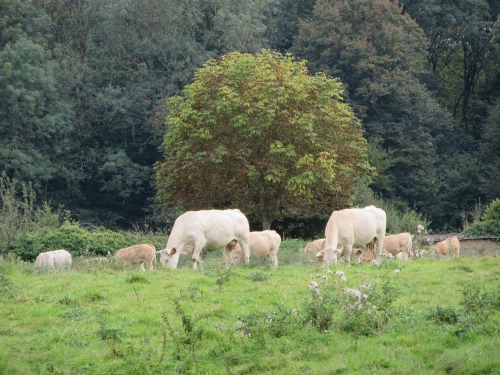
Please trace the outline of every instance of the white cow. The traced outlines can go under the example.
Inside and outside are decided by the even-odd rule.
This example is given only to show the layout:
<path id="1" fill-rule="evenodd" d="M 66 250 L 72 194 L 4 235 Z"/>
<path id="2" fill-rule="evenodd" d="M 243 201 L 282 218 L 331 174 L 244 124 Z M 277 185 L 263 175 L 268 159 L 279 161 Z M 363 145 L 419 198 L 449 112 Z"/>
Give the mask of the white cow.
<path id="1" fill-rule="evenodd" d="M 68 269 L 72 263 L 72 256 L 68 251 L 61 249 L 62 250 L 57 250 L 45 252 L 40 253 L 37 258 L 35 262 L 35 267 L 40 271 L 44 269 L 49 270 L 53 270 L 67 267 Z"/>
<path id="2" fill-rule="evenodd" d="M 269 256 L 277 268 L 278 264 L 277 253 L 281 243 L 281 237 L 275 230 L 266 230 L 264 231 L 255 231 L 249 233 L 249 242 L 248 242 L 250 253 L 252 257 L 262 257 Z M 242 262 L 243 258 L 240 244 L 236 243 L 231 253 L 232 259 L 230 260 L 231 264 L 237 264 Z"/>
<path id="3" fill-rule="evenodd" d="M 323 256 L 325 264 L 336 264 L 338 257 L 342 254 L 347 262 L 350 262 L 352 250 L 353 246 L 365 247 L 369 244 L 376 238 L 376 251 L 373 252 L 376 260 L 382 252 L 382 248 L 386 227 L 386 212 L 374 206 L 368 206 L 364 208 L 345 209 L 333 212 L 327 224 L 325 231 L 326 238 L 325 247 L 317 256 Z"/>
<path id="4" fill-rule="evenodd" d="M 216 250 L 225 247 L 226 257 L 227 260 L 231 259 L 231 252 L 237 241 L 240 245 L 243 252 L 243 259 L 246 264 L 249 260 L 249 249 L 248 245 L 250 229 L 248 219 L 239 209 L 231 209 L 229 210 L 211 210 L 189 211 L 178 217 L 175 222 L 171 232 L 165 249 L 156 252 L 160 254 L 160 262 L 165 266 L 175 269 L 177 266 L 180 254 L 186 254 L 191 256 L 193 261 L 193 268 L 196 269 L 198 264 L 202 269 L 203 267 L 200 254 L 203 248 L 210 250 Z M 226 267 L 229 267 L 229 261 L 226 261 Z"/>
<path id="5" fill-rule="evenodd" d="M 130 247 L 119 249 L 114 255 L 117 259 L 121 261 L 135 264 L 139 264 L 140 269 L 145 270 L 144 265 L 146 265 L 147 269 L 150 270 L 154 269 L 156 266 L 156 247 L 151 244 L 139 244 Z"/>

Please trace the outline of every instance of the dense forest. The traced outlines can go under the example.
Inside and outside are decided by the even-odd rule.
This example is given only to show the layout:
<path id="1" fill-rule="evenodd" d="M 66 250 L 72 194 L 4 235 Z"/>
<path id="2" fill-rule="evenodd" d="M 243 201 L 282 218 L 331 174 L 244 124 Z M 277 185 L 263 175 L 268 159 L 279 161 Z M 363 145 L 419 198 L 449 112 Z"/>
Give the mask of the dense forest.
<path id="1" fill-rule="evenodd" d="M 161 145 L 168 128 L 165 124 L 167 99 L 181 94 L 184 87 L 192 82 L 195 72 L 207 62 L 232 52 L 255 53 L 266 49 L 304 60 L 311 75 L 321 72 L 341 80 L 344 100 L 360 120 L 367 145 L 368 160 L 378 173 L 367 186 L 357 188 L 404 209 L 413 209 L 425 215 L 434 231 L 461 231 L 476 206 L 489 203 L 500 195 L 500 30 L 498 26 L 500 3 L 496 0 L 266 0 L 247 1 L 225 0 L 144 0 L 136 2 L 117 0 L 0 0 L 0 173 L 32 185 L 38 201 L 65 209 L 74 220 L 114 229 L 146 224 L 162 229 L 179 213 L 179 207 L 160 205 L 156 200 L 154 165 L 169 154 Z"/>

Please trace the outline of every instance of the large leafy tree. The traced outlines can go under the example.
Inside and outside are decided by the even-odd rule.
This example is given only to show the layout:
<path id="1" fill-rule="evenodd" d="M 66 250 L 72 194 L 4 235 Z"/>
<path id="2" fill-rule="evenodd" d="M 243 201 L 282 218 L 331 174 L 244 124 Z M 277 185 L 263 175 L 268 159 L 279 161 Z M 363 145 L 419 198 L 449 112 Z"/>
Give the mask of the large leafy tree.
<path id="1" fill-rule="evenodd" d="M 169 130 L 165 137 L 166 160 L 157 165 L 158 198 L 162 201 L 181 205 L 188 209 L 236 207 L 260 221 L 264 229 L 269 229 L 272 221 L 287 213 L 291 215 L 307 212 L 327 213 L 348 203 L 355 184 L 371 174 L 371 168 L 365 160 L 365 141 L 362 136 L 360 125 L 349 106 L 342 100 L 340 82 L 323 74 L 309 75 L 304 62 L 298 62 L 290 55 L 274 54 L 265 50 L 257 54 L 230 53 L 219 60 L 211 60 L 196 72 L 194 82 L 184 88 L 184 96 L 174 96 L 167 101 L 168 113 L 166 123 Z"/>
<path id="2" fill-rule="evenodd" d="M 302 22 L 300 32 L 292 51 L 297 55 L 305 58 L 309 61 L 308 65 L 313 72 L 322 71 L 339 78 L 346 85 L 347 99 L 358 117 L 362 119 L 367 139 L 380 147 L 391 157 L 391 162 L 384 173 L 393 183 L 392 187 L 383 186 L 384 194 L 402 196 L 414 182 L 411 178 L 412 173 L 433 165 L 436 159 L 437 145 L 445 127 L 451 126 L 449 117 L 418 78 L 425 73 L 427 41 L 421 29 L 408 15 L 404 15 L 397 3 L 385 0 L 318 0 L 311 16 Z"/>

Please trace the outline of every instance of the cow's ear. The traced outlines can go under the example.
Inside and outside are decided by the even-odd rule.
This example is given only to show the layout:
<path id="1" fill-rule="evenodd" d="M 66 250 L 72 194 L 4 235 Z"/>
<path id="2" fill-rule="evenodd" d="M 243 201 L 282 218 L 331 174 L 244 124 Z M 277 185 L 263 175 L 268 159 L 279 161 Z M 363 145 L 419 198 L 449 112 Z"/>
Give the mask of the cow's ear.
<path id="1" fill-rule="evenodd" d="M 175 254 L 176 254 L 177 251 L 175 247 L 171 248 L 170 254 L 171 256 Z"/>

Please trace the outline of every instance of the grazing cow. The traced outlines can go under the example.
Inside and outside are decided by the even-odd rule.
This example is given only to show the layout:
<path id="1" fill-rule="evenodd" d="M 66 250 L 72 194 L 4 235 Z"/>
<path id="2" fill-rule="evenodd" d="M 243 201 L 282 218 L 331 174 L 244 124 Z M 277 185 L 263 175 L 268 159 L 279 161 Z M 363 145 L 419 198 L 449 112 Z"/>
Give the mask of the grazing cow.
<path id="1" fill-rule="evenodd" d="M 277 268 L 278 264 L 277 253 L 281 243 L 281 237 L 276 231 L 272 230 L 249 232 L 249 240 L 248 244 L 250 253 L 252 257 L 262 257 L 269 256 Z M 235 245 L 231 252 L 231 256 L 230 263 L 234 265 L 243 262 L 243 255 L 241 250 L 241 246 L 236 242 Z"/>
<path id="2" fill-rule="evenodd" d="M 40 253 L 37 258 L 35 262 L 35 267 L 40 271 L 45 269 L 48 270 L 52 270 L 59 269 L 67 267 L 68 269 L 72 263 L 72 256 L 68 251 L 61 249 L 62 250 L 57 250 L 45 252 Z"/>
<path id="3" fill-rule="evenodd" d="M 448 238 L 433 245 L 437 251 L 437 254 L 444 257 L 448 257 L 449 255 L 450 250 L 453 249 L 457 257 L 458 256 L 459 256 L 460 247 L 460 243 L 457 237 L 455 236 L 451 238 Z"/>
<path id="4" fill-rule="evenodd" d="M 398 234 L 385 236 L 383 243 L 383 248 L 386 252 L 391 254 L 395 257 L 401 252 L 403 252 L 405 260 L 407 260 L 413 257 L 412 246 L 412 237 L 410 233 L 406 232 Z"/>
<path id="5" fill-rule="evenodd" d="M 382 246 L 385 235 L 386 225 L 386 216 L 385 211 L 374 206 L 368 206 L 364 208 L 345 209 L 333 212 L 328 222 L 325 230 L 326 238 L 325 247 L 322 251 L 325 264 L 336 264 L 339 256 L 343 255 L 346 261 L 350 263 L 353 245 L 365 248 L 369 243 L 370 245 L 375 237 L 377 240 L 376 244 L 375 259 L 379 257 L 382 252 Z"/>
<path id="6" fill-rule="evenodd" d="M 447 240 L 443 240 L 434 244 L 434 246 L 437 252 L 437 256 L 438 255 L 446 257 L 449 255 L 449 247 L 450 245 L 448 241 Z"/>
<path id="7" fill-rule="evenodd" d="M 460 247 L 460 243 L 457 237 L 455 236 L 450 239 L 449 240 L 454 250 L 457 257 L 459 257 Z"/>
<path id="8" fill-rule="evenodd" d="M 129 247 L 120 249 L 114 254 L 114 257 L 121 261 L 135 264 L 139 264 L 140 269 L 145 270 L 144 265 L 146 265 L 147 269 L 150 270 L 154 269 L 156 266 L 156 249 L 154 245 L 150 244 L 140 244 Z"/>
<path id="9" fill-rule="evenodd" d="M 305 255 L 308 257 L 315 255 L 320 251 L 324 249 L 325 243 L 325 239 L 318 239 L 308 243 L 304 249 Z"/>
<path id="10" fill-rule="evenodd" d="M 363 253 L 363 256 L 361 260 L 363 263 L 367 263 L 371 262 L 372 259 L 373 261 L 373 253 L 371 249 L 370 248 L 366 248 Z"/>
<path id="11" fill-rule="evenodd" d="M 366 263 L 370 262 L 373 258 L 373 250 L 375 246 L 376 242 L 376 237 L 372 241 L 362 248 L 353 248 L 352 253 L 355 256 L 357 263 Z M 314 263 L 321 263 L 325 262 L 324 258 L 325 252 L 321 250 L 316 254 L 315 259 L 310 262 Z M 342 248 L 341 252 L 339 249 L 337 253 L 344 257 L 345 253 Z M 331 260 L 327 260 L 326 263 L 330 265 Z M 324 242 L 323 244 L 323 250 L 324 248 Z M 316 241 L 321 241 L 320 239 Z M 321 240 L 324 241 L 326 240 Z"/>
<path id="12" fill-rule="evenodd" d="M 244 262 L 248 264 L 249 258 L 249 250 L 248 245 L 250 229 L 248 219 L 239 209 L 231 209 L 229 210 L 212 210 L 188 211 L 177 218 L 174 224 L 165 249 L 156 252 L 160 254 L 160 262 L 165 266 L 175 269 L 177 266 L 180 254 L 186 254 L 192 256 L 193 268 L 196 269 L 198 264 L 202 269 L 203 267 L 200 254 L 203 248 L 210 250 L 216 250 L 225 247 L 226 257 L 226 267 L 229 267 L 232 249 L 236 246 L 236 241 L 240 244 L 243 255 Z"/>

